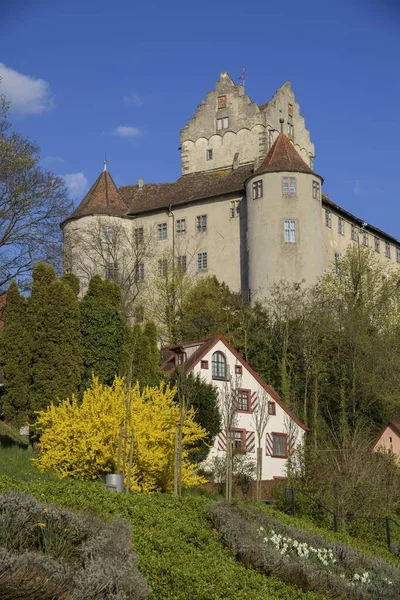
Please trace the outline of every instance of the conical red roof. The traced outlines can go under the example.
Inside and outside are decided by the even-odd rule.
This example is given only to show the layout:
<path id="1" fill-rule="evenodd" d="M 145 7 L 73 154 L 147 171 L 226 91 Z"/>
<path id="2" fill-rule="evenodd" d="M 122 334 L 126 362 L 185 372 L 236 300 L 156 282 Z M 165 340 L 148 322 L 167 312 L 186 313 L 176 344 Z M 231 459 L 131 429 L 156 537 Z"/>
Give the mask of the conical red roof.
<path id="1" fill-rule="evenodd" d="M 254 173 L 256 175 L 267 173 L 280 172 L 284 171 L 306 173 L 316 175 L 314 172 L 301 157 L 288 137 L 281 132 L 264 159 L 262 161 Z"/>
<path id="2" fill-rule="evenodd" d="M 82 201 L 76 209 L 68 218 L 66 221 L 72 219 L 90 215 L 110 215 L 121 216 L 127 213 L 128 207 L 124 201 L 108 171 L 103 171 L 98 177 Z"/>

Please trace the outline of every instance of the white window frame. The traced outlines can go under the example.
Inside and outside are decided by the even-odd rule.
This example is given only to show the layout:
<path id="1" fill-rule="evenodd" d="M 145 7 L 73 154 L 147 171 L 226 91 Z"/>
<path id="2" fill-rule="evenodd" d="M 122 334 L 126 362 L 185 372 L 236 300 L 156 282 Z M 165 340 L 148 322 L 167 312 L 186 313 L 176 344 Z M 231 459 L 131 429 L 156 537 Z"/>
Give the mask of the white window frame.
<path id="1" fill-rule="evenodd" d="M 364 231 L 363 234 L 363 245 L 367 247 L 369 246 L 369 237 L 368 233 Z"/>
<path id="2" fill-rule="evenodd" d="M 207 231 L 207 215 L 198 215 L 200 216 L 196 216 L 196 231 L 199 233 L 203 233 Z"/>
<path id="3" fill-rule="evenodd" d="M 119 267 L 118 263 L 114 261 L 115 262 L 110 262 L 106 264 L 106 278 L 108 281 L 112 281 L 114 282 L 118 281 L 119 271 Z"/>
<path id="4" fill-rule="evenodd" d="M 143 263 L 139 263 L 136 265 L 135 272 L 135 280 L 137 281 L 144 280 L 145 275 L 144 270 L 144 265 Z"/>
<path id="5" fill-rule="evenodd" d="M 252 194 L 253 200 L 258 199 L 263 197 L 263 181 L 261 178 L 260 180 L 254 181 L 252 184 Z"/>
<path id="6" fill-rule="evenodd" d="M 187 257 L 186 255 L 182 255 L 177 257 L 177 262 L 178 268 L 180 268 L 184 274 L 187 270 Z"/>
<path id="7" fill-rule="evenodd" d="M 342 217 L 338 217 L 338 233 L 341 235 L 345 235 L 345 222 L 343 218 Z"/>
<path id="8" fill-rule="evenodd" d="M 184 218 L 180 219 L 177 219 L 176 222 L 176 233 L 177 235 L 181 235 L 186 234 L 186 219 Z"/>
<path id="9" fill-rule="evenodd" d="M 240 217 L 240 207 L 241 201 L 239 200 L 232 200 L 234 201 L 230 201 L 230 218 Z"/>
<path id="10" fill-rule="evenodd" d="M 158 224 L 158 239 L 159 241 L 163 241 L 168 239 L 168 226 L 167 222 L 163 222 Z"/>
<path id="11" fill-rule="evenodd" d="M 134 236 L 136 245 L 142 245 L 144 242 L 144 229 L 143 227 L 139 227 L 134 230 Z"/>
<path id="12" fill-rule="evenodd" d="M 163 258 L 158 260 L 158 273 L 160 276 L 164 276 L 167 274 L 168 266 L 168 262 L 166 258 Z"/>
<path id="13" fill-rule="evenodd" d="M 313 199 L 320 200 L 320 188 L 321 190 L 320 182 L 313 180 L 312 185 L 312 189 Z M 312 169 L 312 165 L 310 165 L 311 167 Z"/>
<path id="14" fill-rule="evenodd" d="M 197 253 L 197 270 L 200 271 L 206 271 L 208 268 L 208 256 L 206 251 L 202 251 Z"/>
<path id="15" fill-rule="evenodd" d="M 213 149 L 207 149 L 206 152 L 206 160 L 209 161 L 213 159 Z"/>
<path id="16" fill-rule="evenodd" d="M 374 241 L 374 248 L 375 252 L 380 253 L 380 238 L 379 238 L 375 236 Z"/>
<path id="17" fill-rule="evenodd" d="M 296 194 L 296 179 L 295 177 L 291 177 L 285 176 L 286 177 L 282 177 L 282 194 L 285 196 L 295 196 Z"/>
<path id="18" fill-rule="evenodd" d="M 359 233 L 357 226 L 353 225 L 351 225 L 351 239 L 354 241 L 358 241 L 358 237 Z"/>
<path id="19" fill-rule="evenodd" d="M 109 225 L 102 225 L 101 228 L 101 239 L 103 243 L 108 244 L 112 244 L 114 240 L 114 235 L 115 231 L 113 226 Z"/>
<path id="20" fill-rule="evenodd" d="M 287 243 L 296 243 L 297 239 L 296 232 L 296 220 L 292 219 L 285 219 L 284 224 L 284 241 Z"/>
<path id="21" fill-rule="evenodd" d="M 332 213 L 329 209 L 325 209 L 325 226 L 331 228 L 332 228 Z"/>
<path id="22" fill-rule="evenodd" d="M 229 128 L 229 119 L 226 115 L 226 117 L 218 117 L 216 122 L 217 126 L 217 131 L 224 130 Z"/>
<path id="23" fill-rule="evenodd" d="M 391 248 L 390 243 L 386 242 L 385 245 L 385 256 L 390 259 L 391 259 Z"/>
<path id="24" fill-rule="evenodd" d="M 293 123 L 288 121 L 288 135 L 289 137 L 293 137 L 294 135 L 294 128 Z"/>

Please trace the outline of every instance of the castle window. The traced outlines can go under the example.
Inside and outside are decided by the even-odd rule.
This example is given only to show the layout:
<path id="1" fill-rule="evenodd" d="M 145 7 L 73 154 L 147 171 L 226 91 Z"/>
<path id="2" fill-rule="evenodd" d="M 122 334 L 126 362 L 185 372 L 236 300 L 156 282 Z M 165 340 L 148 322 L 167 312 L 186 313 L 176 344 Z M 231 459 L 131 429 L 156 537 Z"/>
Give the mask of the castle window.
<path id="1" fill-rule="evenodd" d="M 187 259 L 186 255 L 182 255 L 177 257 L 177 262 L 178 268 L 180 268 L 182 272 L 186 272 L 187 270 Z"/>
<path id="2" fill-rule="evenodd" d="M 285 220 L 284 223 L 284 240 L 285 242 L 294 243 L 296 242 L 296 224 L 295 220 Z"/>
<path id="3" fill-rule="evenodd" d="M 332 215 L 331 211 L 330 211 L 326 209 L 325 212 L 325 225 L 330 228 L 332 227 Z"/>
<path id="4" fill-rule="evenodd" d="M 114 262 L 110 262 L 112 263 L 107 263 L 106 268 L 106 278 L 108 281 L 112 281 L 117 282 L 118 280 L 119 267 L 118 263 Z"/>
<path id="5" fill-rule="evenodd" d="M 338 220 L 338 233 L 342 235 L 346 234 L 345 233 L 345 223 L 343 218 L 339 217 Z"/>
<path id="6" fill-rule="evenodd" d="M 375 252 L 380 253 L 380 239 L 377 237 L 375 237 L 374 240 L 374 244 Z"/>
<path id="7" fill-rule="evenodd" d="M 293 117 L 293 104 L 289 103 L 288 106 L 288 117 Z"/>
<path id="8" fill-rule="evenodd" d="M 111 244 L 113 240 L 114 236 L 114 228 L 111 226 L 101 226 L 101 239 L 103 243 Z"/>
<path id="9" fill-rule="evenodd" d="M 217 351 L 212 356 L 212 378 L 220 380 L 226 380 L 227 376 L 227 364 L 225 355 L 221 352 Z"/>
<path id="10" fill-rule="evenodd" d="M 253 196 L 253 200 L 256 199 L 263 197 L 263 182 L 262 180 L 258 180 L 254 182 L 253 181 L 252 188 Z"/>
<path id="11" fill-rule="evenodd" d="M 276 457 L 287 458 L 287 438 L 286 434 L 272 433 L 272 456 Z"/>
<path id="12" fill-rule="evenodd" d="M 369 240 L 368 233 L 364 232 L 363 235 L 363 245 L 368 246 L 369 244 Z"/>
<path id="13" fill-rule="evenodd" d="M 184 219 L 178 219 L 176 222 L 176 232 L 178 235 L 185 234 L 186 232 L 186 220 Z"/>
<path id="14" fill-rule="evenodd" d="M 293 138 L 294 134 L 294 128 L 292 123 L 290 122 L 288 122 L 288 136 L 292 138 Z"/>
<path id="15" fill-rule="evenodd" d="M 135 272 L 135 279 L 136 281 L 143 280 L 144 278 L 144 264 L 142 263 L 140 263 L 136 265 Z"/>
<path id="16" fill-rule="evenodd" d="M 199 252 L 197 255 L 197 267 L 199 271 L 207 270 L 208 264 L 207 252 Z"/>
<path id="17" fill-rule="evenodd" d="M 226 95 L 223 95 L 218 97 L 218 109 L 221 109 L 226 108 Z"/>
<path id="18" fill-rule="evenodd" d="M 240 215 L 240 200 L 235 200 L 230 202 L 230 217 L 232 218 L 241 216 Z"/>
<path id="19" fill-rule="evenodd" d="M 339 274 L 340 270 L 340 257 L 341 259 L 340 253 L 335 252 L 335 258 L 334 263 L 335 261 L 334 269 L 335 267 L 335 273 L 338 274 Z"/>
<path id="20" fill-rule="evenodd" d="M 207 215 L 196 216 L 196 228 L 197 232 L 205 232 L 207 229 Z"/>
<path id="21" fill-rule="evenodd" d="M 228 117 L 224 117 L 222 118 L 218 118 L 217 121 L 217 130 L 227 129 L 229 126 L 229 121 Z"/>
<path id="22" fill-rule="evenodd" d="M 317 181 L 313 181 L 312 186 L 313 194 L 313 198 L 317 200 L 320 200 L 320 183 Z"/>
<path id="23" fill-rule="evenodd" d="M 400 263 L 400 248 L 397 248 L 396 250 L 396 254 L 397 262 Z"/>
<path id="24" fill-rule="evenodd" d="M 356 226 L 352 225 L 351 228 L 351 239 L 354 241 L 358 241 L 358 230 Z"/>
<path id="25" fill-rule="evenodd" d="M 136 245 L 138 245 L 143 244 L 144 240 L 144 232 L 143 227 L 140 227 L 134 230 L 134 240 Z"/>
<path id="26" fill-rule="evenodd" d="M 161 240 L 166 240 L 167 238 L 167 223 L 161 223 L 159 224 L 158 225 L 158 239 Z"/>
<path id="27" fill-rule="evenodd" d="M 206 155 L 207 159 L 207 161 L 210 160 L 212 160 L 213 156 L 213 150 L 211 149 L 207 149 Z"/>
<path id="28" fill-rule="evenodd" d="M 168 266 L 167 263 L 167 259 L 163 258 L 165 259 L 159 259 L 158 262 L 158 273 L 163 276 L 167 274 L 167 270 Z"/>
<path id="29" fill-rule="evenodd" d="M 283 177 L 282 180 L 282 191 L 283 195 L 295 195 L 296 193 L 296 178 L 292 177 Z"/>
<path id="30" fill-rule="evenodd" d="M 250 394 L 249 390 L 244 390 L 240 389 L 239 391 L 238 389 L 238 410 L 248 412 L 250 407 L 250 405 L 249 398 Z"/>
<path id="31" fill-rule="evenodd" d="M 385 255 L 387 258 L 391 258 L 391 248 L 389 243 L 385 243 Z"/>

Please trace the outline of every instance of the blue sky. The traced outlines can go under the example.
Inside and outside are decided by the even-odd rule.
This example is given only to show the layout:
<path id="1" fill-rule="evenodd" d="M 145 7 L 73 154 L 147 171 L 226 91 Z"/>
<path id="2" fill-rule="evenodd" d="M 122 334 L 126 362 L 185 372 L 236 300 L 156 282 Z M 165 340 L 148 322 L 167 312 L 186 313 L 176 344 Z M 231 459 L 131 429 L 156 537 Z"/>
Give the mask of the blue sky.
<path id="1" fill-rule="evenodd" d="M 246 66 L 246 91 L 255 102 L 266 102 L 284 81 L 290 80 L 316 147 L 315 169 L 325 178 L 324 189 L 336 203 L 400 239 L 399 143 L 400 133 L 400 8 L 392 0 L 314 0 L 247 3 L 234 0 L 227 4 L 211 2 L 149 2 L 90 0 L 2 0 L 0 24 L 0 70 L 8 80 L 8 88 L 15 101 L 10 117 L 15 128 L 40 144 L 43 164 L 66 179 L 77 202 L 100 171 L 106 153 L 110 171 L 118 185 L 136 183 L 139 176 L 147 182 L 171 181 L 180 176 L 179 133 L 209 90 L 213 89 L 221 71 L 227 71 L 235 81 Z"/>

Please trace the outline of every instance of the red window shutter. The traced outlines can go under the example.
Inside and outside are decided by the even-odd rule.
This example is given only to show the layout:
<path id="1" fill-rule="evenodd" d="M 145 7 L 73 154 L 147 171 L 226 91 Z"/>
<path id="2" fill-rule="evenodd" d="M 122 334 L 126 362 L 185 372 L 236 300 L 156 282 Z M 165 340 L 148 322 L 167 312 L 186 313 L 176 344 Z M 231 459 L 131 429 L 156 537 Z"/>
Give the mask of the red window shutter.
<path id="1" fill-rule="evenodd" d="M 254 453 L 255 451 L 255 432 L 253 431 L 245 431 L 245 451 L 250 453 Z"/>

